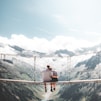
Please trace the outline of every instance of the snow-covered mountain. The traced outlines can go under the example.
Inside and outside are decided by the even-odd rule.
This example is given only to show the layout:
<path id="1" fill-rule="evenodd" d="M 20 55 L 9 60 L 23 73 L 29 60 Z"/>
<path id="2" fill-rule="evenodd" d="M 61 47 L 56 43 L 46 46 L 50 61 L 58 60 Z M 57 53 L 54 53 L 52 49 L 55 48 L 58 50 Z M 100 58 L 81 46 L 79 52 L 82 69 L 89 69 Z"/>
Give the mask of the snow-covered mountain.
<path id="1" fill-rule="evenodd" d="M 34 61 L 33 57 L 36 57 L 36 62 L 37 60 L 36 65 L 38 67 L 45 67 L 45 65 L 49 64 L 53 66 L 54 67 L 60 67 L 55 69 L 58 69 L 60 71 L 65 69 L 69 70 L 71 68 L 76 67 L 80 67 L 80 65 L 83 69 L 82 65 L 85 65 L 85 67 L 92 68 L 90 67 L 95 68 L 95 66 L 92 66 L 93 64 L 89 66 L 89 64 L 96 62 L 96 66 L 99 62 L 97 61 L 100 59 L 97 58 L 97 57 L 99 53 L 100 54 L 101 47 L 100 47 L 101 45 L 97 45 L 93 47 L 87 48 L 77 49 L 79 50 L 74 51 L 70 51 L 66 49 L 63 50 L 63 49 L 55 51 L 56 52 L 48 53 L 39 52 L 32 50 L 34 51 L 24 49 L 24 48 L 14 45 L 13 46 L 6 44 L 1 43 L 0 46 L 0 54 L 9 54 L 9 58 L 11 53 L 11 57 L 13 55 L 18 56 L 15 58 L 19 58 L 19 59 L 24 61 L 25 62 L 30 63 L 32 66 Z M 97 59 L 98 59 L 98 60 L 95 60 Z M 7 56 L 6 57 L 7 59 Z"/>
<path id="2" fill-rule="evenodd" d="M 66 49 L 63 50 L 63 49 L 55 51 L 56 52 L 47 53 L 39 52 L 32 50 L 34 51 L 24 49 L 24 48 L 14 45 L 13 46 L 6 44 L 1 43 L 0 46 L 0 54 L 4 54 L 9 54 L 9 56 L 7 55 L 6 58 L 6 60 L 8 56 L 10 59 L 10 56 L 14 55 L 16 55 L 12 57 L 16 58 L 15 57 L 19 59 L 19 60 L 23 60 L 23 61 L 32 65 L 33 65 L 34 61 L 37 63 L 35 65 L 38 67 L 45 67 L 45 65 L 49 64 L 51 65 L 56 69 L 60 71 L 65 69 L 68 70 L 75 67 L 80 67 L 84 68 L 84 66 L 87 70 L 87 68 L 91 68 L 95 69 L 98 63 L 99 64 L 101 61 L 100 62 L 100 57 L 101 51 L 100 53 L 101 47 L 100 47 L 101 45 L 100 44 L 93 47 L 87 48 L 77 49 L 79 50 L 74 51 L 70 51 Z M 33 57 L 36 58 L 36 62 L 33 58 Z M 57 67 L 59 67 L 59 68 L 55 68 Z M 3 57 L 2 55 L 1 57 Z"/>
<path id="3" fill-rule="evenodd" d="M 101 50 L 101 44 L 91 47 L 85 48 L 80 48 L 73 51 L 69 51 L 69 49 L 63 49 L 57 50 L 53 52 L 47 53 L 40 52 L 33 50 L 33 51 L 25 49 L 19 46 L 15 45 L 11 46 L 12 45 L 0 43 L 0 53 L 9 54 L 18 54 L 28 56 L 34 56 L 32 55 L 37 56 L 72 56 L 84 54 L 97 52 Z"/>
<path id="4" fill-rule="evenodd" d="M 52 67 L 58 71 L 59 76 L 59 80 L 71 80 L 86 79 L 90 79 L 101 78 L 101 45 L 93 46 L 95 47 L 85 48 L 79 49 L 75 51 L 70 51 L 66 49 L 57 50 L 57 51 L 50 53 L 43 53 L 39 52 L 32 50 L 34 51 L 27 50 L 18 46 L 13 46 L 5 44 L 0 44 L 0 57 L 2 64 L 1 62 L 1 66 L 7 68 L 7 70 L 5 68 L 5 71 L 9 70 L 11 74 L 11 71 L 13 70 L 18 72 L 12 72 L 12 74 L 17 76 L 19 78 L 17 75 L 20 71 L 20 77 L 21 75 L 20 79 L 30 79 L 34 78 L 33 73 L 36 73 L 36 74 L 40 72 L 44 69 L 47 64 L 51 65 Z M 91 84 L 83 84 L 69 85 L 61 86 L 60 91 L 56 93 L 58 96 L 58 98 L 53 100 L 54 101 L 66 101 L 66 99 L 71 100 L 69 101 L 74 101 L 75 98 L 75 101 L 92 101 L 93 97 L 95 97 L 94 101 L 100 101 L 101 97 L 100 95 L 101 91 L 101 87 L 99 83 L 96 87 L 93 83 Z M 33 70 L 31 71 L 28 70 L 28 67 L 32 68 Z M 7 76 L 4 76 L 5 78 L 10 75 L 8 73 Z M 40 77 L 35 79 L 40 80 L 41 77 Z M 11 67 L 13 66 L 15 68 L 10 68 L 11 65 Z M 35 69 L 37 71 L 34 71 Z M 32 71 L 34 72 L 32 73 L 31 73 Z M 18 99 L 17 101 L 19 101 Z M 5 54 L 7 55 L 4 55 Z M 13 55 L 10 55 L 11 54 Z M 21 68 L 18 68 L 19 67 Z M 2 69 L 1 70 L 2 72 Z"/>

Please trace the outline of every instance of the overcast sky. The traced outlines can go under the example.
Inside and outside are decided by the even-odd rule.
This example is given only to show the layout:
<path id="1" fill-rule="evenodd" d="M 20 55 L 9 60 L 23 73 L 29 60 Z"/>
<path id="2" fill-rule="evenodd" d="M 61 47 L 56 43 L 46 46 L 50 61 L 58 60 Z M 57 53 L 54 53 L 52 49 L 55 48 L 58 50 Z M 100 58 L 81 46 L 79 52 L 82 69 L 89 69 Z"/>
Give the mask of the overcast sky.
<path id="1" fill-rule="evenodd" d="M 44 44 L 44 47 L 41 46 L 43 50 L 43 48 L 50 48 L 46 46 L 52 45 L 55 43 L 54 47 L 62 48 L 66 48 L 72 45 L 72 47 L 77 47 L 81 46 L 92 45 L 97 42 L 100 43 L 101 35 L 101 0 L 0 0 L 0 41 L 4 39 L 5 41 L 9 40 L 13 43 L 17 41 L 18 40 L 21 41 L 24 46 L 26 45 L 24 41 L 25 39 L 28 45 L 33 43 L 36 44 L 38 43 L 37 48 L 40 49 L 40 45 Z M 15 41 L 11 41 L 11 40 L 17 40 Z M 32 47 L 31 45 L 27 47 Z M 34 44 L 33 47 L 35 48 Z M 52 46 L 51 48 L 54 49 Z M 24 38 L 24 40 L 21 39 Z"/>

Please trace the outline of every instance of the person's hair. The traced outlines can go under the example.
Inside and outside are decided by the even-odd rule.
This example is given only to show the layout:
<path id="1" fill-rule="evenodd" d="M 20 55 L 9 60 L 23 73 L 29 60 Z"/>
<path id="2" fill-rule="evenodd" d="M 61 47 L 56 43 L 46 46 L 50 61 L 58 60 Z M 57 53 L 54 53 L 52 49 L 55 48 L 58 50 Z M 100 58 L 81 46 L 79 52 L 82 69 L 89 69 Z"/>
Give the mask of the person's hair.
<path id="1" fill-rule="evenodd" d="M 47 68 L 50 68 L 49 64 L 48 66 L 47 64 Z"/>

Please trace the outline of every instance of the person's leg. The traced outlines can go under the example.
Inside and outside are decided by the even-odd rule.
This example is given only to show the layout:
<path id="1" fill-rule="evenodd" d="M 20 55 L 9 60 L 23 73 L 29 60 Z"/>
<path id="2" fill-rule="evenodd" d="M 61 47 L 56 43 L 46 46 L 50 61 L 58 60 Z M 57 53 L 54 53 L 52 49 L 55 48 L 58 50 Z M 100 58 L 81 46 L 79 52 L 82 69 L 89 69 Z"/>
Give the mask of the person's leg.
<path id="1" fill-rule="evenodd" d="M 54 89 L 53 87 L 54 91 L 56 88 L 56 83 L 54 81 L 53 85 Z"/>
<path id="2" fill-rule="evenodd" d="M 54 81 L 54 91 L 56 88 L 56 83 L 58 80 L 58 78 L 55 78 Z"/>
<path id="3" fill-rule="evenodd" d="M 45 92 L 47 92 L 46 82 L 44 82 Z"/>
<path id="4" fill-rule="evenodd" d="M 51 88 L 51 92 L 53 92 L 53 83 L 51 82 L 50 84 Z"/>

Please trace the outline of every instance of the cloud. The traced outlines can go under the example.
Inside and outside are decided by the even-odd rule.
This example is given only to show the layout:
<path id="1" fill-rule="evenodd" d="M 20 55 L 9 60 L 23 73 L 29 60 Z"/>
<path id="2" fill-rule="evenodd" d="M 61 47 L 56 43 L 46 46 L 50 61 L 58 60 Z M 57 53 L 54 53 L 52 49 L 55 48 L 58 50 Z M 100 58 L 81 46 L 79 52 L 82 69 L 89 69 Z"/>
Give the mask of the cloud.
<path id="1" fill-rule="evenodd" d="M 33 52 L 33 50 L 41 52 L 50 52 L 61 49 L 65 49 L 72 50 L 72 51 L 78 48 L 83 47 L 89 47 L 93 45 L 95 45 L 95 43 L 90 42 L 86 40 L 79 40 L 75 38 L 71 37 L 63 36 L 57 36 L 52 39 L 53 40 L 48 40 L 44 38 L 32 37 L 34 38 L 29 38 L 25 36 L 20 34 L 21 35 L 13 34 L 12 35 L 10 39 L 9 39 L 5 37 L 0 37 L 0 43 L 3 43 L 13 45 L 17 45 L 28 50 L 32 50 Z"/>
<path id="2" fill-rule="evenodd" d="M 9 40 L 8 39 L 8 38 L 0 36 L 0 43 L 2 43 L 7 44 Z"/>
<path id="3" fill-rule="evenodd" d="M 92 43 L 85 40 L 79 40 L 75 38 L 71 37 L 62 36 L 58 36 L 54 38 L 51 43 L 57 46 L 55 46 L 55 51 L 57 47 L 58 50 L 58 48 L 61 49 L 65 49 L 72 50 L 72 51 L 78 48 L 83 47 L 87 47 L 91 46 Z"/>
<path id="4" fill-rule="evenodd" d="M 29 38 L 23 35 L 19 35 L 13 34 L 11 37 L 11 39 L 9 39 L 9 44 L 12 45 L 17 45 L 28 50 L 34 50 L 42 52 L 47 52 L 49 43 L 48 40 L 47 40 L 44 38 L 39 38 L 35 37 L 33 38 Z"/>

